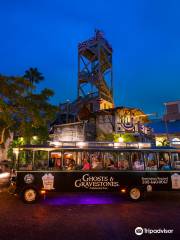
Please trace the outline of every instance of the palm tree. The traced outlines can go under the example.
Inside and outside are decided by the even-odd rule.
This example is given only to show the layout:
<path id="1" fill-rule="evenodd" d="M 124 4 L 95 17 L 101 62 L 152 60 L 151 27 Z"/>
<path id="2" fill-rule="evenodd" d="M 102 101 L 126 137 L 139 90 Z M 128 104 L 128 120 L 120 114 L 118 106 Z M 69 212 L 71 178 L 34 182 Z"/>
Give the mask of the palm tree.
<path id="1" fill-rule="evenodd" d="M 29 81 L 32 85 L 38 83 L 43 80 L 44 80 L 44 75 L 43 77 L 42 73 L 39 72 L 37 68 L 29 68 L 29 70 L 26 70 L 24 76 L 25 79 L 29 80 Z M 32 89 L 31 90 L 32 92 Z"/>

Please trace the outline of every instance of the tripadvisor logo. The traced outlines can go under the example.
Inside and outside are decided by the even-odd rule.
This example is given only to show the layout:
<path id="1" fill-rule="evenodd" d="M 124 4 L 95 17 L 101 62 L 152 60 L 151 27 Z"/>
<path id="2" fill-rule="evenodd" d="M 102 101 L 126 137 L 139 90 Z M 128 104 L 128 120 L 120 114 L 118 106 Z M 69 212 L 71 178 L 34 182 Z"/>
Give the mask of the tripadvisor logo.
<path id="1" fill-rule="evenodd" d="M 172 234 L 174 230 L 172 229 L 164 229 L 166 228 L 160 229 L 162 228 L 156 229 L 144 228 L 140 227 L 136 227 L 135 230 L 135 234 L 138 235 L 142 235 L 143 233 L 146 234 Z"/>
<path id="2" fill-rule="evenodd" d="M 143 233 L 143 228 L 141 227 L 136 227 L 135 230 L 135 234 L 138 235 L 142 235 Z"/>

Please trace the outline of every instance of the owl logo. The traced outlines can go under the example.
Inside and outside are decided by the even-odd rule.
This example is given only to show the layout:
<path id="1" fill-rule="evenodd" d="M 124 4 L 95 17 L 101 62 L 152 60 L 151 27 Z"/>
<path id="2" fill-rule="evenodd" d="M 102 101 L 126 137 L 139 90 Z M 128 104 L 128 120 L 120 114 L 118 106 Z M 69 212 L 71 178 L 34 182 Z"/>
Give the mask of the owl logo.
<path id="1" fill-rule="evenodd" d="M 26 174 L 24 178 L 25 183 L 29 184 L 33 183 L 34 179 L 34 176 L 31 174 Z"/>

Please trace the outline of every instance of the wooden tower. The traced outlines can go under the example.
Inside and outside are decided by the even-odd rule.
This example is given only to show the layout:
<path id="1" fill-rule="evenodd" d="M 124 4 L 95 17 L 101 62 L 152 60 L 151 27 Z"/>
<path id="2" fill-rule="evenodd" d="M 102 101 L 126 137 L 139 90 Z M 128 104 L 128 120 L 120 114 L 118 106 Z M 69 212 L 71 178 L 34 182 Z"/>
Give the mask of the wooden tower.
<path id="1" fill-rule="evenodd" d="M 114 104 L 113 97 L 113 84 L 112 61 L 112 48 L 108 42 L 104 37 L 104 35 L 100 30 L 95 30 L 95 36 L 89 40 L 79 43 L 78 48 L 78 99 L 89 99 L 91 102 L 92 98 L 93 110 L 97 110 L 104 109 L 113 108 Z"/>

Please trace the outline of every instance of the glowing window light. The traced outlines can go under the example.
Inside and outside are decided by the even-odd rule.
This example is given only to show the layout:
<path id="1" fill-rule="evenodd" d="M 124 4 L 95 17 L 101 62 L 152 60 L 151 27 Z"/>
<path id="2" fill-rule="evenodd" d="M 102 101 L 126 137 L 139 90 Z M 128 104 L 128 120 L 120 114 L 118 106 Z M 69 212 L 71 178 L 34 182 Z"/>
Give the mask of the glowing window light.
<path id="1" fill-rule="evenodd" d="M 39 138 L 36 136 L 31 137 L 34 139 L 32 140 L 37 140 Z"/>
<path id="2" fill-rule="evenodd" d="M 76 146 L 77 144 L 77 147 L 82 148 L 86 146 L 87 145 L 86 142 L 77 142 Z"/>
<path id="3" fill-rule="evenodd" d="M 123 143 L 124 141 L 125 140 L 121 137 L 118 138 L 119 143 Z"/>
<path id="4" fill-rule="evenodd" d="M 180 138 L 173 138 L 171 142 L 171 143 L 176 145 L 180 145 Z"/>
<path id="5" fill-rule="evenodd" d="M 142 142 L 138 143 L 139 144 L 139 148 L 150 148 L 151 147 L 151 143 L 140 143 Z"/>
<path id="6" fill-rule="evenodd" d="M 54 146 L 57 147 L 62 146 L 62 143 L 57 141 L 50 141 L 49 144 L 50 146 Z"/>

